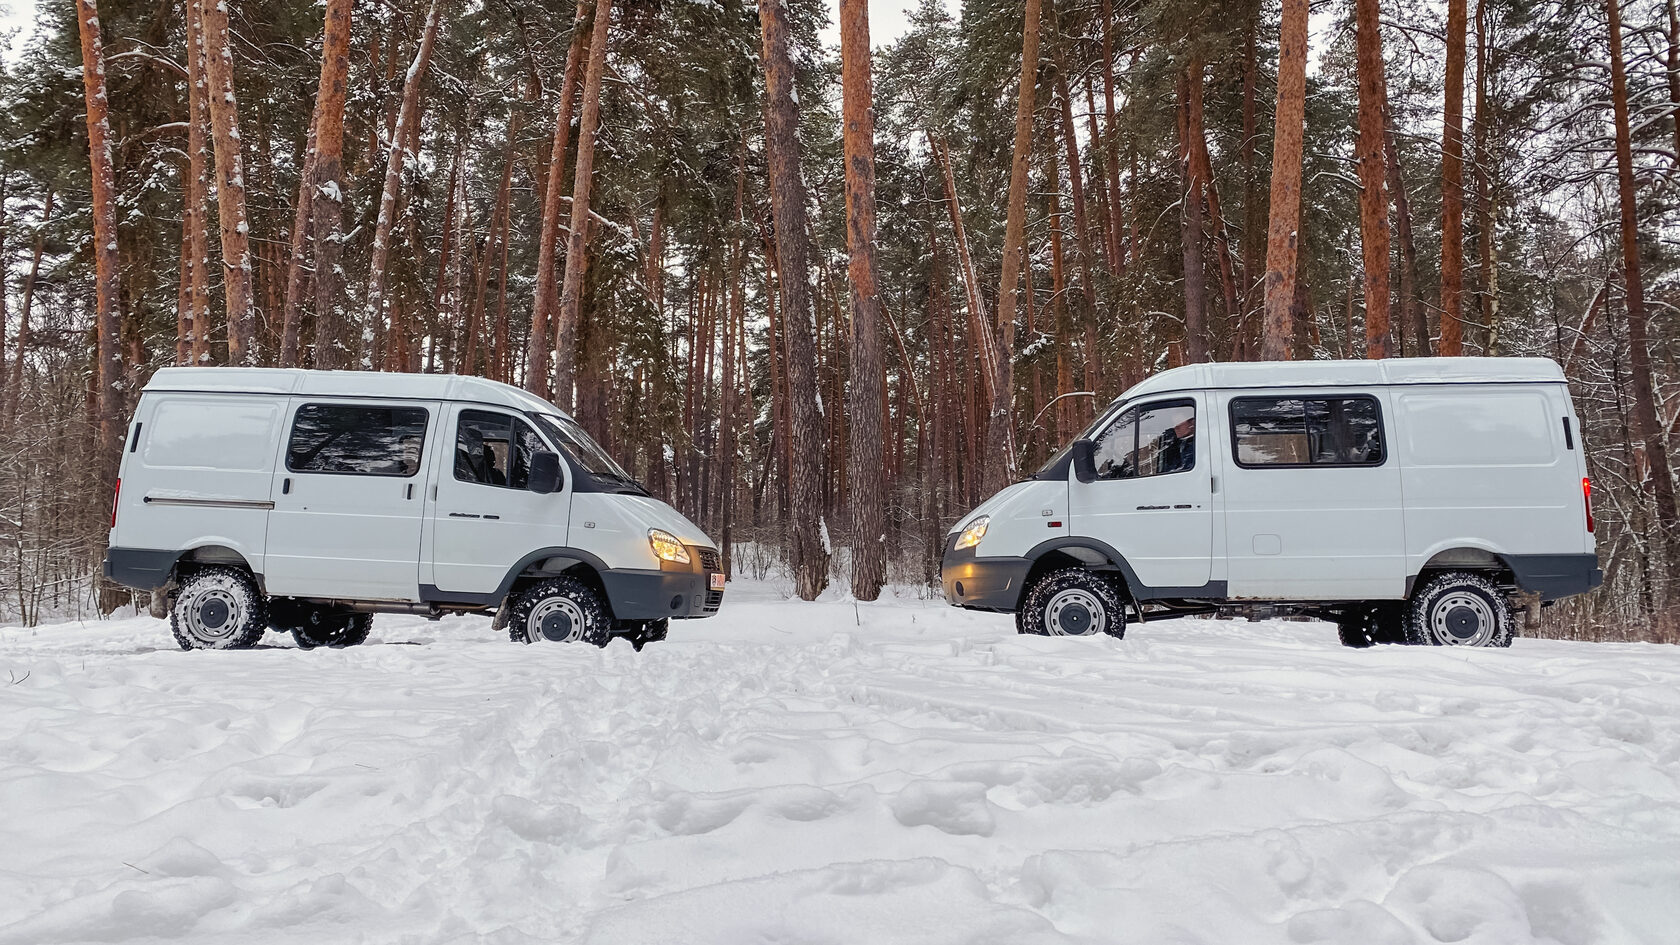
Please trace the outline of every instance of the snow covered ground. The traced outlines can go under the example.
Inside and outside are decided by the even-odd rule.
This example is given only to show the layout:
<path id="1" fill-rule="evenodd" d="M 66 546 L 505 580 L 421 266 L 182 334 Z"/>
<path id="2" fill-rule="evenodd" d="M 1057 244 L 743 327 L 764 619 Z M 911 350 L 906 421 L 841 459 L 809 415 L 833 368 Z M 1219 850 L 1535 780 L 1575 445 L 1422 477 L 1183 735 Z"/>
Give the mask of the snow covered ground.
<path id="1" fill-rule="evenodd" d="M 491 634 L 486 620 L 379 617 L 369 646 L 304 652 L 271 635 L 271 647 L 233 653 L 179 652 L 163 623 L 145 618 L 0 631 L 0 945 L 79 941 L 624 943 L 1143 943 L 1673 943 L 1680 940 L 1680 648 L 1519 640 L 1510 651 L 1343 650 L 1325 624 L 1187 620 L 1132 627 L 1126 641 L 1016 637 L 1009 618 L 960 612 L 935 601 L 789 603 L 770 586 L 737 583 L 717 619 L 674 624 L 671 642 L 647 648 L 519 647 Z"/>

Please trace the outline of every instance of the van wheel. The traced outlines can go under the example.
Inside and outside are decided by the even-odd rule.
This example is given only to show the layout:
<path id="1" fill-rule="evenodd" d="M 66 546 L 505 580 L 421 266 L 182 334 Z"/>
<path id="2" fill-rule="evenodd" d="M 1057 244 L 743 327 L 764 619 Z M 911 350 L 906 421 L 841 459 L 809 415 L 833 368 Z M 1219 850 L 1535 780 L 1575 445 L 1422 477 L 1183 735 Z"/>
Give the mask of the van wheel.
<path id="1" fill-rule="evenodd" d="M 314 611 L 308 624 L 291 628 L 291 633 L 299 648 L 306 650 L 322 647 L 341 648 L 358 645 L 365 642 L 371 630 L 372 615 L 364 613 L 324 614 L 318 611 Z"/>
<path id="2" fill-rule="evenodd" d="M 213 566 L 199 569 L 181 580 L 170 616 L 172 633 L 181 649 L 240 649 L 252 647 L 261 637 L 266 627 L 266 602 L 252 577 L 244 571 L 224 566 Z"/>
<path id="3" fill-rule="evenodd" d="M 531 643 L 546 641 L 565 642 L 586 642 L 603 648 L 610 638 L 613 623 L 599 594 L 585 583 L 571 576 L 560 576 L 541 581 L 520 593 L 511 603 L 508 624 L 510 637 L 514 642 Z"/>
<path id="4" fill-rule="evenodd" d="M 1105 576 L 1082 568 L 1071 568 L 1047 574 L 1028 590 L 1016 615 L 1017 629 L 1019 633 L 1055 636 L 1091 636 L 1105 633 L 1116 638 L 1122 638 L 1126 629 L 1125 602 L 1117 583 Z"/>
<path id="5" fill-rule="evenodd" d="M 620 621 L 620 635 L 630 641 L 638 652 L 648 643 L 666 641 L 670 622 L 668 618 L 653 620 Z"/>
<path id="6" fill-rule="evenodd" d="M 1507 599 L 1487 577 L 1473 572 L 1448 572 L 1433 577 L 1414 593 L 1405 613 L 1406 642 L 1416 645 L 1491 647 L 1505 647 L 1510 645 L 1514 631 L 1511 610 Z"/>

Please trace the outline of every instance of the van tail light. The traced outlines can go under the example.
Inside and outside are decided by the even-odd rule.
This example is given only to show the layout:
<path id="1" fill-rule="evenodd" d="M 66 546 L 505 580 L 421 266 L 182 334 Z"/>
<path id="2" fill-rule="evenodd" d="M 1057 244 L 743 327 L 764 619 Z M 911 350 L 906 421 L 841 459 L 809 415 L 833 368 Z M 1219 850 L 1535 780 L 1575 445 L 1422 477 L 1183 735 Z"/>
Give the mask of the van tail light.
<path id="1" fill-rule="evenodd" d="M 111 518 L 110 527 L 115 528 L 117 521 L 118 505 L 120 497 L 121 483 L 121 479 L 118 478 L 115 484 L 111 512 Z"/>
<path id="2" fill-rule="evenodd" d="M 1595 528 L 1594 518 L 1592 513 L 1591 492 L 1591 483 L 1590 478 L 1583 477 L 1582 482 L 1582 490 L 1584 506 L 1586 518 L 1586 528 L 1589 533 L 1594 532 Z"/>

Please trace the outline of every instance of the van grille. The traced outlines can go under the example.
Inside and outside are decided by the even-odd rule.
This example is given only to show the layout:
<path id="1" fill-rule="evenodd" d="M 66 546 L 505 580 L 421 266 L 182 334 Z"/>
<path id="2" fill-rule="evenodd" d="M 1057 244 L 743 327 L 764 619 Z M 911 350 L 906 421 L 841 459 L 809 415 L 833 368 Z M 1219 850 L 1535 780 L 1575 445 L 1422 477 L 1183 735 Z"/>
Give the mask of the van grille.
<path id="1" fill-rule="evenodd" d="M 708 572 L 716 572 L 720 570 L 720 555 L 716 549 L 702 547 L 697 549 L 702 570 Z"/>
<path id="2" fill-rule="evenodd" d="M 720 609 L 723 596 L 723 591 L 708 591 L 703 607 L 703 611 L 707 613 L 715 613 Z"/>

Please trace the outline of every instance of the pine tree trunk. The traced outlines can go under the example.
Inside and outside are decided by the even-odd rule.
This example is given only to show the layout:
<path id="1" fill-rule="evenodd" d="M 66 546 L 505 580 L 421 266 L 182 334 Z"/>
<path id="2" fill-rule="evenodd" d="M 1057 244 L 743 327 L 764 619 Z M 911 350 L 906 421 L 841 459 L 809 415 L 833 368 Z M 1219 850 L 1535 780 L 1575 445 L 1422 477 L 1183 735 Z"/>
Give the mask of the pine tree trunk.
<path id="1" fill-rule="evenodd" d="M 570 410 L 574 402 L 575 371 L 582 285 L 588 247 L 586 237 L 588 230 L 595 142 L 600 112 L 600 91 L 605 64 L 612 0 L 596 0 L 589 55 L 582 97 L 566 259 L 555 322 L 554 341 L 555 354 L 552 399 L 563 410 Z"/>
<path id="2" fill-rule="evenodd" d="M 988 404 L 1000 397 L 996 367 L 996 356 L 992 348 L 993 336 L 988 324 L 987 310 L 978 275 L 970 251 L 954 181 L 948 147 L 943 140 L 936 140 L 929 135 L 930 148 L 941 168 L 947 206 L 958 256 L 958 264 L 964 286 L 966 305 L 969 315 L 969 343 L 977 345 L 981 364 L 982 391 Z"/>
<path id="3" fill-rule="evenodd" d="M 319 108 L 317 104 L 305 142 L 292 228 L 289 238 L 285 299 L 283 305 L 282 324 L 277 367 L 287 368 L 302 367 L 301 350 L 302 328 L 302 299 L 310 287 L 312 273 L 306 265 L 307 249 L 311 238 L 316 148 L 316 127 L 319 122 Z"/>
<path id="4" fill-rule="evenodd" d="M 587 50 L 589 30 L 585 29 L 587 6 L 580 0 L 576 9 L 559 97 L 542 216 L 533 304 L 532 325 L 527 347 L 524 387 L 539 397 L 548 397 L 550 381 L 551 324 L 556 288 L 554 276 L 559 239 L 562 196 L 561 182 L 566 160 L 571 119 L 576 96 L 577 82 Z"/>
<path id="5" fill-rule="evenodd" d="M 1107 238 L 1110 258 L 1109 263 L 1111 271 L 1117 272 L 1125 267 L 1124 248 L 1120 234 L 1122 225 L 1120 204 L 1118 131 L 1116 127 L 1115 82 L 1111 33 L 1113 17 L 1111 0 L 1103 0 L 1101 8 L 1105 135 L 1106 141 L 1104 168 L 1106 175 L 1106 189 L 1110 203 Z"/>
<path id="6" fill-rule="evenodd" d="M 789 12 L 783 0 L 758 0 L 766 89 L 765 112 L 767 157 L 782 310 L 791 419 L 790 530 L 792 565 L 799 597 L 813 601 L 828 583 L 829 552 L 825 524 L 821 521 L 823 420 L 818 402 L 814 332 L 815 312 L 810 295 L 807 196 L 801 169 L 794 70 L 789 51 L 790 33 Z"/>
<path id="7" fill-rule="evenodd" d="M 1181 250 L 1185 306 L 1183 349 L 1185 363 L 1202 363 L 1208 360 L 1206 281 L 1203 256 L 1204 221 L 1202 204 L 1203 182 L 1191 138 L 1194 121 L 1191 113 L 1200 109 L 1203 66 L 1199 58 L 1192 56 L 1180 74 L 1177 86 L 1177 117 L 1181 179 L 1180 198 Z"/>
<path id="8" fill-rule="evenodd" d="M 314 253 L 315 350 L 314 365 L 322 370 L 348 367 L 342 299 L 342 273 L 340 269 L 343 190 L 342 152 L 352 10 L 351 0 L 330 0 L 323 26 L 323 60 L 316 100 L 312 153 L 306 163 L 310 173 L 310 199 Z M 285 345 L 288 325 L 282 325 L 282 359 L 286 356 Z M 299 358 L 294 350 L 293 363 Z"/>
<path id="9" fill-rule="evenodd" d="M 1442 356 L 1461 356 L 1463 352 L 1463 273 L 1464 261 L 1463 238 L 1463 106 L 1466 51 L 1466 0 L 1447 0 L 1445 95 L 1443 114 L 1442 181 L 1441 338 L 1437 353 Z"/>
<path id="10" fill-rule="evenodd" d="M 49 187 L 44 201 L 42 218 L 36 229 L 31 265 L 24 282 L 19 317 L 19 326 L 14 345 L 14 359 L 10 371 L 10 388 L 13 393 L 6 401 L 4 414 L 0 414 L 0 430 L 10 430 L 22 398 L 25 361 L 32 340 L 30 323 L 35 289 L 43 258 L 45 229 L 52 218 L 56 192 Z M 0 372 L 7 369 L 5 363 L 0 360 Z"/>
<path id="11" fill-rule="evenodd" d="M 246 210 L 246 185 L 241 149 L 232 50 L 229 41 L 228 8 L 225 0 L 201 0 L 208 100 L 217 175 L 217 201 L 228 330 L 228 365 L 257 365 L 255 342 L 257 320 L 252 295 L 252 265 L 249 244 L 249 225 Z"/>
<path id="12" fill-rule="evenodd" d="M 1095 283 L 1092 269 L 1093 263 L 1087 224 L 1088 217 L 1083 184 L 1083 175 L 1077 141 L 1077 135 L 1065 69 L 1057 69 L 1057 91 L 1061 103 L 1062 137 L 1066 153 L 1078 263 L 1085 318 L 1094 318 L 1096 310 Z"/>
<path id="13" fill-rule="evenodd" d="M 385 284 L 391 232 L 395 222 L 396 204 L 406 152 L 410 138 L 417 135 L 420 118 L 420 94 L 438 31 L 440 8 L 439 0 L 432 0 L 418 48 L 405 76 L 399 115 L 389 143 L 385 173 L 372 247 L 365 309 L 367 321 L 363 328 L 359 348 L 360 367 L 364 370 L 373 370 L 375 352 L 384 329 L 385 311 Z"/>
<path id="14" fill-rule="evenodd" d="M 1280 51 L 1264 298 L 1264 319 L 1261 352 L 1261 360 L 1288 360 L 1291 355 L 1292 328 L 1291 313 L 1295 292 L 1304 128 L 1305 67 L 1307 50 L 1308 0 L 1283 0 Z"/>
<path id="15" fill-rule="evenodd" d="M 1400 333 L 1410 339 L 1399 352 L 1402 356 L 1429 357 L 1433 352 L 1427 318 L 1417 288 L 1417 257 L 1409 206 L 1397 141 L 1392 121 L 1385 111 L 1385 154 L 1388 184 L 1393 196 L 1395 216 L 1395 232 L 1400 242 Z"/>
<path id="16" fill-rule="evenodd" d="M 210 124 L 208 110 L 207 61 L 204 42 L 202 10 L 197 0 L 186 0 L 188 95 L 187 175 L 183 185 L 183 227 L 188 232 L 184 245 L 190 258 L 185 340 L 187 349 L 186 365 L 202 366 L 210 363 L 209 280 L 209 257 L 207 223 L 209 192 L 208 176 L 211 163 L 207 130 Z"/>
<path id="17" fill-rule="evenodd" d="M 488 295 L 488 283 L 492 260 L 499 255 L 499 246 L 506 238 L 512 178 L 519 127 L 519 112 L 515 112 L 509 126 L 501 180 L 482 252 L 477 254 L 476 278 L 472 306 L 467 317 L 463 359 L 458 368 L 458 373 L 486 376 L 493 373 L 494 351 L 482 358 L 484 369 L 480 368 L 480 340 L 482 336 Z M 572 409 L 569 403 L 564 409 Z"/>
<path id="18" fill-rule="evenodd" d="M 1017 452 L 1013 420 L 1013 363 L 1017 287 L 1023 266 L 1025 246 L 1026 197 L 1032 138 L 1033 103 L 1037 80 L 1040 13 L 1040 0 L 1026 0 L 1023 27 L 1022 61 L 1003 249 L 997 314 L 996 397 L 989 406 L 988 444 L 983 475 L 988 492 L 997 492 L 1014 480 Z"/>
<path id="19" fill-rule="evenodd" d="M 1254 309 L 1254 291 L 1256 287 L 1256 274 L 1260 272 L 1260 256 L 1264 226 L 1258 184 L 1258 172 L 1255 166 L 1257 131 L 1258 38 L 1261 0 L 1251 0 L 1245 20 L 1242 119 L 1242 142 L 1238 153 L 1243 176 L 1242 293 L 1243 316 L 1240 343 L 1243 361 L 1255 356 L 1255 345 L 1249 318 Z"/>
<path id="20" fill-rule="evenodd" d="M 93 0 L 76 0 L 81 46 L 91 178 L 91 214 L 95 268 L 96 399 L 95 406 L 99 437 L 99 468 L 102 491 L 114 479 L 121 436 L 121 358 L 117 306 L 119 295 L 119 261 L 116 226 L 116 197 L 105 67 L 99 16 Z"/>
<path id="21" fill-rule="evenodd" d="M 1615 124 L 1617 172 L 1631 374 L 1637 435 L 1643 440 L 1660 529 L 1671 562 L 1680 543 L 1680 514 L 1677 508 L 1669 455 L 1657 414 L 1646 306 L 1637 233 L 1637 196 L 1632 162 L 1626 75 L 1624 70 L 1619 0 L 1607 0 L 1612 73 L 1612 100 Z"/>
<path id="22" fill-rule="evenodd" d="M 873 97 L 867 0 L 839 0 L 842 63 L 843 135 L 851 323 L 848 478 L 852 541 L 852 593 L 859 601 L 877 600 L 886 576 L 884 481 L 882 470 L 883 418 L 879 390 L 886 380 L 881 341 L 879 290 L 875 253 L 876 221 Z"/>
<path id="23" fill-rule="evenodd" d="M 1486 1 L 1478 0 L 1475 24 L 1477 43 L 1477 72 L 1473 126 L 1474 181 L 1477 201 L 1478 270 L 1478 292 L 1481 310 L 1481 326 L 1484 336 L 1483 353 L 1490 356 L 1498 355 L 1499 329 L 1499 290 L 1497 248 L 1497 204 L 1494 192 L 1492 160 L 1489 144 L 1492 119 L 1488 94 L 1491 55 L 1486 26 Z"/>
<path id="24" fill-rule="evenodd" d="M 1391 355 L 1390 300 L 1390 240 L 1388 198 L 1385 186 L 1385 141 L 1386 87 L 1381 35 L 1379 0 L 1356 0 L 1358 95 L 1358 127 L 1355 151 L 1360 185 L 1361 240 L 1364 270 L 1366 356 L 1375 360 Z"/>

